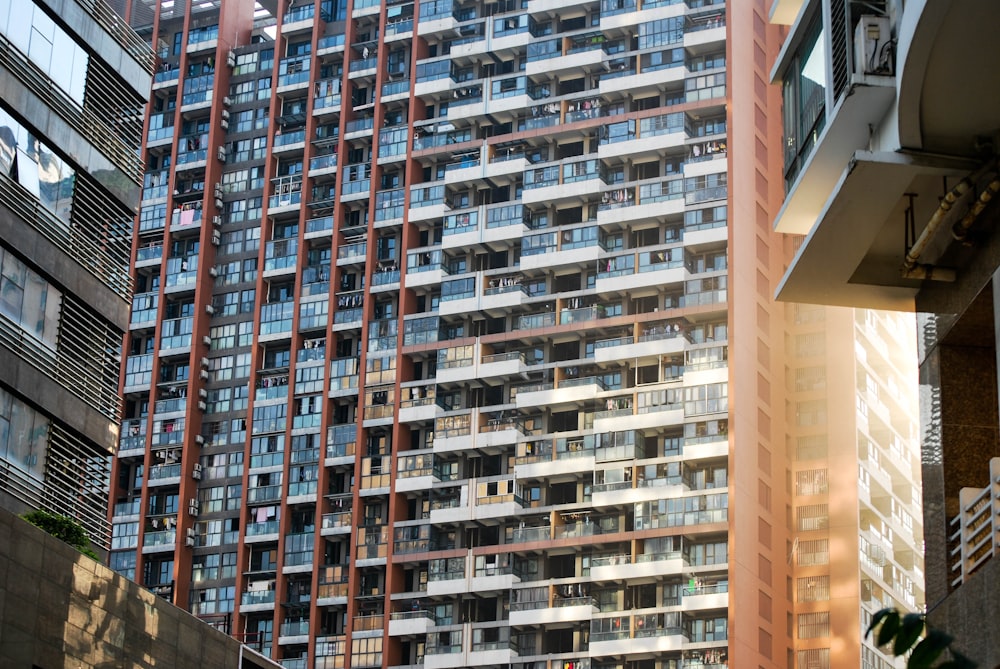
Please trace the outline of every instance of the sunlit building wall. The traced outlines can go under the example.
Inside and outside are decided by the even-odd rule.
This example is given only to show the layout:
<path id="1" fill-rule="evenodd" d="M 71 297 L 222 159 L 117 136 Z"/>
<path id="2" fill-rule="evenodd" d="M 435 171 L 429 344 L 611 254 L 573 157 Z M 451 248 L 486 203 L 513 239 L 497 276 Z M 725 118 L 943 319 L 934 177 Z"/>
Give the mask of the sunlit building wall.
<path id="1" fill-rule="evenodd" d="M 995 472 L 998 443 L 995 306 L 997 179 L 996 72 L 978 65 L 994 61 L 999 49 L 988 28 L 999 19 L 996 5 L 971 1 L 946 3 L 885 1 L 864 3 L 775 0 L 768 11 L 772 22 L 788 28 L 771 74 L 782 89 L 784 117 L 781 151 L 784 155 L 785 201 L 772 220 L 776 231 L 804 236 L 779 282 L 776 296 L 781 300 L 917 313 L 918 372 L 919 376 L 923 533 L 913 524 L 914 550 L 927 552 L 923 565 L 897 550 L 909 538 L 910 493 L 901 487 L 898 502 L 877 504 L 894 518 L 874 534 L 892 546 L 894 566 L 884 581 L 902 608 L 913 608 L 906 579 L 924 578 L 929 621 L 955 635 L 955 645 L 983 667 L 998 663 L 994 607 L 987 593 L 995 591 L 1000 565 L 993 559 L 998 545 Z M 880 458 L 887 474 L 906 472 L 910 463 L 889 440 L 891 458 Z M 893 329 L 866 326 L 866 332 L 882 331 L 890 352 L 900 346 Z M 867 397 L 868 418 L 875 403 L 892 407 L 891 392 Z M 880 467 L 872 459 L 868 478 L 874 485 Z M 970 65 L 975 74 L 960 74 Z"/>

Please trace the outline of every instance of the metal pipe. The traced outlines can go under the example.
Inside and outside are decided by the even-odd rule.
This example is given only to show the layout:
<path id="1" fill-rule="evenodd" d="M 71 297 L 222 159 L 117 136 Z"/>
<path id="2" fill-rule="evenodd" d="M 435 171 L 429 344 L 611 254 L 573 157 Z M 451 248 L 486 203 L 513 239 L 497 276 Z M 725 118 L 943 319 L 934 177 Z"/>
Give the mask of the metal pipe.
<path id="1" fill-rule="evenodd" d="M 932 280 L 946 282 L 954 282 L 956 278 L 956 270 L 949 268 L 936 267 L 928 264 L 916 264 L 911 269 L 903 270 L 902 276 L 907 279 Z"/>
<path id="2" fill-rule="evenodd" d="M 936 234 L 938 229 L 956 201 L 972 187 L 971 177 L 967 176 L 960 181 L 952 190 L 947 193 L 919 236 L 906 254 L 902 270 L 905 275 L 916 267 L 921 254 Z"/>
<path id="3" fill-rule="evenodd" d="M 906 255 L 904 261 L 902 269 L 904 275 L 913 269 L 918 263 L 920 256 L 933 239 L 953 205 L 963 196 L 990 170 L 995 169 L 996 161 L 990 161 L 974 173 L 965 177 L 950 191 L 946 193 L 937 209 Z"/>
<path id="4" fill-rule="evenodd" d="M 995 177 L 980 194 L 966 215 L 958 222 L 953 227 L 952 232 L 954 239 L 961 241 L 965 240 L 972 225 L 1000 189 L 1000 178 Z"/>

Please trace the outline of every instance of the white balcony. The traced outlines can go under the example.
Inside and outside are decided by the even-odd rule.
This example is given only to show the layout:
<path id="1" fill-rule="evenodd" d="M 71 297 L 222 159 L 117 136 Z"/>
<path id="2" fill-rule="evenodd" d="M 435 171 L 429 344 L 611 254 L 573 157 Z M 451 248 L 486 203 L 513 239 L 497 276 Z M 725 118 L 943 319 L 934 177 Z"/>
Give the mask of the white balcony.
<path id="1" fill-rule="evenodd" d="M 478 296 L 474 296 L 460 299 L 442 300 L 439 304 L 439 313 L 441 316 L 472 313 L 481 311 L 479 304 L 480 300 Z M 441 378 L 439 373 L 438 380 Z"/>
<path id="2" fill-rule="evenodd" d="M 673 67 L 661 70 L 654 70 L 647 72 L 639 72 L 629 75 L 613 77 L 603 77 L 599 83 L 599 93 L 608 94 L 625 91 L 637 91 L 655 89 L 669 82 L 682 82 L 687 74 L 683 67 Z M 617 153 L 611 155 L 624 155 Z"/>
<path id="3" fill-rule="evenodd" d="M 725 366 L 684 372 L 684 384 L 693 386 L 698 385 L 716 383 L 725 383 L 728 379 L 728 368 Z"/>
<path id="4" fill-rule="evenodd" d="M 484 355 L 476 370 L 475 378 L 511 377 L 520 375 L 526 373 L 528 368 L 524 361 L 523 356 L 518 353 L 510 353 L 512 354 Z"/>
<path id="5" fill-rule="evenodd" d="M 624 293 L 639 287 L 654 286 L 660 286 L 670 284 L 678 284 L 689 277 L 682 266 L 668 267 L 651 271 L 638 271 L 632 274 L 597 279 L 596 285 L 598 293 L 615 292 L 620 291 Z"/>
<path id="6" fill-rule="evenodd" d="M 492 26 L 488 25 L 490 32 L 487 37 L 488 52 L 494 53 L 512 50 L 520 50 L 526 48 L 533 38 L 528 31 L 498 37 L 494 37 L 492 33 Z M 493 21 L 505 19 L 501 16 L 499 17 L 494 17 Z"/>
<path id="7" fill-rule="evenodd" d="M 600 25 L 602 30 L 605 31 L 625 28 L 642 23 L 674 17 L 682 16 L 687 8 L 686 3 L 664 3 L 659 6 L 648 8 L 644 7 L 640 10 L 606 16 L 602 15 Z"/>
<path id="8" fill-rule="evenodd" d="M 685 443 L 683 449 L 683 454 L 685 459 L 712 459 L 727 456 L 729 451 L 728 437 L 721 435 L 717 439 L 713 439 L 698 443 Z"/>
<path id="9" fill-rule="evenodd" d="M 518 658 L 518 654 L 508 647 L 503 648 L 496 648 L 484 650 L 470 650 L 468 653 L 468 667 L 491 666 L 510 666 L 513 660 Z"/>
<path id="10" fill-rule="evenodd" d="M 452 33 L 458 29 L 458 21 L 451 15 L 427 21 L 421 20 L 417 25 L 417 33 L 422 36 L 444 33 Z"/>
<path id="11" fill-rule="evenodd" d="M 483 162 L 484 146 L 479 149 L 479 158 L 465 162 L 456 164 L 446 169 L 444 180 L 445 184 L 461 186 L 484 178 L 485 174 L 485 168 Z M 461 108 L 477 105 L 463 105 Z"/>
<path id="12" fill-rule="evenodd" d="M 603 144 L 598 147 L 598 155 L 601 159 L 622 156 L 628 156 L 632 158 L 644 157 L 662 152 L 667 149 L 684 146 L 687 136 L 684 131 L 670 133 L 652 134 L 625 141 Z M 683 68 L 672 68 L 680 70 L 683 76 Z M 624 79 L 632 79 L 632 77 L 625 77 Z M 682 75 L 679 79 L 683 79 Z"/>
<path id="13" fill-rule="evenodd" d="M 390 619 L 388 632 L 390 636 L 409 636 L 426 634 L 435 625 L 432 615 L 429 611 L 417 610 L 417 611 L 393 613 Z"/>
<path id="14" fill-rule="evenodd" d="M 505 574 L 501 573 L 495 573 L 491 574 L 487 573 L 487 575 L 474 575 L 471 580 L 471 587 L 470 592 L 508 591 L 514 585 L 521 582 L 520 577 L 512 573 Z"/>
<path id="15" fill-rule="evenodd" d="M 527 479 L 550 478 L 554 476 L 582 472 L 592 472 L 596 465 L 595 455 L 576 457 L 562 457 L 558 459 L 515 465 L 515 477 L 519 479 Z"/>
<path id="16" fill-rule="evenodd" d="M 442 652 L 429 653 L 424 656 L 423 665 L 425 669 L 456 669 L 460 667 L 469 667 L 468 657 L 459 645 L 455 650 L 456 652 Z"/>
<path id="17" fill-rule="evenodd" d="M 728 240 L 728 227 L 724 224 L 713 227 L 708 227 L 696 230 L 684 230 L 684 239 L 685 245 L 696 246 L 706 244 L 714 244 Z"/>
<path id="18" fill-rule="evenodd" d="M 461 578 L 456 578 L 437 580 L 429 580 L 427 584 L 427 593 L 430 597 L 454 595 L 470 592 L 469 587 L 469 580 L 466 576 Z"/>
<path id="19" fill-rule="evenodd" d="M 528 14 L 558 14 L 559 10 L 563 10 L 576 7 L 580 4 L 571 0 L 529 0 L 528 5 Z"/>
<path id="20" fill-rule="evenodd" d="M 216 51 L 218 44 L 218 38 L 211 38 L 213 39 L 202 40 L 194 42 L 188 44 L 186 50 L 187 54 L 192 54 L 207 51 Z"/>
<path id="21" fill-rule="evenodd" d="M 589 600 L 562 606 L 558 605 L 541 608 L 522 610 L 510 610 L 510 625 L 544 625 L 556 623 L 591 620 L 594 613 L 600 612 L 594 601 L 589 598 L 578 598 Z"/>
<path id="22" fill-rule="evenodd" d="M 449 77 L 446 77 L 419 82 L 414 85 L 414 93 L 416 97 L 433 95 L 439 93 L 444 93 L 450 91 L 454 85 L 454 81 Z"/>
<path id="23" fill-rule="evenodd" d="M 475 378 L 475 363 L 469 359 L 468 364 L 443 367 L 439 367 L 436 371 L 435 379 L 439 383 L 457 382 L 473 378 Z"/>
<path id="24" fill-rule="evenodd" d="M 601 68 L 601 64 L 606 55 L 602 49 L 597 48 L 566 55 L 528 62 L 525 72 L 528 77 L 557 73 L 567 70 L 578 71 L 595 71 Z M 573 0 L 566 0 L 565 4 L 577 7 L 579 3 Z M 556 0 L 550 4 L 562 4 L 562 0 Z"/>
<path id="25" fill-rule="evenodd" d="M 512 422 L 496 423 L 489 421 L 486 425 L 482 427 L 476 437 L 476 448 L 483 449 L 487 449 L 513 445 L 524 436 L 516 423 Z"/>
<path id="26" fill-rule="evenodd" d="M 432 509 L 430 513 L 430 522 L 437 524 L 448 524 L 472 521 L 472 506 L 470 502 L 467 487 L 463 486 L 461 494 L 461 502 L 456 506 L 437 509 Z"/>
<path id="27" fill-rule="evenodd" d="M 522 511 L 522 507 L 520 503 L 511 501 L 496 503 L 477 503 L 473 509 L 473 519 L 477 520 L 496 519 L 508 519 L 516 516 Z"/>
<path id="28" fill-rule="evenodd" d="M 450 54 L 453 58 L 466 58 L 489 52 L 487 45 L 487 38 L 484 34 L 482 38 L 461 44 L 452 46 Z"/>
<path id="29" fill-rule="evenodd" d="M 613 581 L 654 578 L 669 574 L 683 574 L 685 567 L 683 560 L 678 553 L 675 557 L 654 560 L 645 558 L 660 556 L 637 556 L 637 560 L 632 560 L 629 556 L 625 555 L 614 558 L 603 558 L 599 564 L 591 565 L 591 578 L 595 581 Z"/>
<path id="30" fill-rule="evenodd" d="M 553 267 L 564 265 L 581 265 L 591 267 L 596 266 L 597 261 L 601 254 L 602 250 L 596 243 L 590 246 L 524 256 L 521 259 L 521 269 L 533 269 Z"/>
<path id="31" fill-rule="evenodd" d="M 532 391 L 523 391 L 518 393 L 516 397 L 516 407 L 523 408 L 582 402 L 596 400 L 599 394 L 603 390 L 599 384 L 595 383 L 580 384 Z"/>
<path id="32" fill-rule="evenodd" d="M 955 159 L 890 152 L 849 151 L 843 156 L 844 147 L 852 138 L 829 135 L 835 130 L 828 130 L 806 165 L 776 220 L 776 230 L 809 233 L 776 291 L 780 300 L 898 310 L 911 310 L 913 297 L 923 283 L 921 279 L 905 278 L 900 270 L 904 252 L 900 228 L 910 201 L 905 193 L 915 193 L 913 215 L 919 235 L 938 207 L 942 181 L 946 178 L 953 184 L 974 170 L 975 163 Z M 933 254 L 920 261 L 933 262 L 941 251 L 932 247 Z M 867 87 L 860 97 L 877 95 Z"/>
<path id="33" fill-rule="evenodd" d="M 404 282 L 405 287 L 410 288 L 425 286 L 438 286 L 444 278 L 448 276 L 446 271 L 441 268 L 437 269 L 428 270 L 417 272 L 408 271 L 405 275 Z"/>
<path id="34" fill-rule="evenodd" d="M 434 420 L 443 410 L 435 402 L 431 401 L 429 403 L 420 405 L 402 406 L 398 409 L 399 423 Z"/>
<path id="35" fill-rule="evenodd" d="M 688 491 L 684 485 L 676 484 L 675 485 L 649 486 L 611 490 L 604 492 L 593 492 L 592 497 L 592 502 L 596 507 L 626 504 L 631 504 L 678 497 Z"/>
<path id="36" fill-rule="evenodd" d="M 683 597 L 682 602 L 683 610 L 688 611 L 711 609 L 723 609 L 728 607 L 729 603 L 729 592 L 714 592 L 712 593 L 702 593 L 687 595 Z"/>
<path id="37" fill-rule="evenodd" d="M 438 479 L 432 475 L 422 476 L 398 477 L 395 480 L 395 492 L 423 491 L 430 490 Z"/>
<path id="38" fill-rule="evenodd" d="M 519 306 L 524 302 L 526 295 L 523 290 L 512 290 L 503 292 L 497 292 L 487 295 L 478 295 L 464 299 L 444 301 L 440 302 L 439 311 L 441 315 L 450 315 L 503 310 L 507 311 Z M 481 284 L 483 280 L 481 274 L 478 283 Z"/>
<path id="39" fill-rule="evenodd" d="M 509 177 L 519 175 L 530 168 L 530 164 L 526 158 L 512 158 L 507 160 L 495 160 L 490 162 L 486 165 L 485 174 L 486 178 L 495 179 L 501 177 Z"/>
<path id="40" fill-rule="evenodd" d="M 632 206 L 622 207 L 598 211 L 597 222 L 603 225 L 615 223 L 621 224 L 643 220 L 662 220 L 668 216 L 683 214 L 685 208 L 684 199 L 679 197 L 660 201 L 640 202 Z"/>
<path id="41" fill-rule="evenodd" d="M 274 611 L 274 604 L 273 600 L 269 602 L 251 603 L 241 604 L 239 608 L 240 613 L 256 613 L 270 611 Z"/>
<path id="42" fill-rule="evenodd" d="M 636 341 L 632 338 L 628 338 L 618 345 L 597 347 L 594 352 L 595 362 L 600 363 L 612 362 L 627 359 L 646 359 L 660 356 L 680 353 L 684 351 L 686 344 L 685 337 L 678 335 L 667 337 L 652 337 L 647 340 Z M 608 289 L 601 287 L 601 279 L 597 279 L 598 292 L 603 292 Z"/>
<path id="43" fill-rule="evenodd" d="M 724 24 L 717 27 L 702 30 L 690 31 L 685 32 L 683 43 L 685 48 L 691 49 L 718 42 L 720 43 L 724 41 L 726 37 L 726 28 Z"/>
<path id="44" fill-rule="evenodd" d="M 526 188 L 522 193 L 522 201 L 526 204 L 540 204 L 548 202 L 559 202 L 567 200 L 584 200 L 597 188 L 604 183 L 595 175 L 590 179 L 582 179 L 568 183 L 554 183 L 550 185 L 533 188 Z"/>
<path id="45" fill-rule="evenodd" d="M 454 452 L 474 448 L 475 440 L 475 435 L 471 432 L 467 434 L 445 437 L 436 437 L 434 441 L 433 448 L 434 453 L 441 453 Z"/>
<path id="46" fill-rule="evenodd" d="M 591 640 L 590 647 L 591 656 L 643 654 L 641 653 L 658 654 L 682 649 L 687 641 L 686 637 L 678 630 L 663 630 L 664 634 L 646 635 L 638 637 L 595 641 Z"/>
<path id="47" fill-rule="evenodd" d="M 425 221 L 439 219 L 443 217 L 449 213 L 450 207 L 442 201 L 441 203 L 418 207 L 411 207 L 408 211 L 408 220 L 411 222 Z"/>

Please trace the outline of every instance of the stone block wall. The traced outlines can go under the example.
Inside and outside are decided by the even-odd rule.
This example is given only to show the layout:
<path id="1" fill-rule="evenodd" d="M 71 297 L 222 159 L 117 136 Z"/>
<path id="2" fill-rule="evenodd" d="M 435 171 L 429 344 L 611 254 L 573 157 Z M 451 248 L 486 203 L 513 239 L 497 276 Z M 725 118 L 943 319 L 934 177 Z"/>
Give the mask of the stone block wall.
<path id="1" fill-rule="evenodd" d="M 0 508 L 0 667 L 7 669 L 116 669 L 208 667 L 215 669 L 275 669 L 280 666 L 245 647 L 237 641 L 106 567 L 8 512 Z"/>

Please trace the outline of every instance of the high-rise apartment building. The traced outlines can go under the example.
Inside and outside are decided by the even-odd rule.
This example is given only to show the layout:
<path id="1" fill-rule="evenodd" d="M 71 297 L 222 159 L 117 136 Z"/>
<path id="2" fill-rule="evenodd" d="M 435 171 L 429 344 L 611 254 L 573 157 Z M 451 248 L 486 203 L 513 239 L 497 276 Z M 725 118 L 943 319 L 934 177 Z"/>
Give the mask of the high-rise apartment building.
<path id="1" fill-rule="evenodd" d="M 133 2 L 125 15 L 160 53 L 145 144 L 146 179 L 134 247 L 135 299 L 122 367 L 126 416 L 115 470 L 112 566 L 291 667 L 483 667 L 643 669 L 861 666 L 862 561 L 861 528 L 880 531 L 913 482 L 887 478 L 865 499 L 856 458 L 908 437 L 906 417 L 871 443 L 859 431 L 858 384 L 876 394 L 893 376 L 878 345 L 853 345 L 879 318 L 832 311 L 849 344 L 825 347 L 834 325 L 772 302 L 773 288 L 791 245 L 769 227 L 784 193 L 779 154 L 767 148 L 780 131 L 780 91 L 765 84 L 779 42 L 763 2 L 589 0 L 506 2 Z"/>
<path id="2" fill-rule="evenodd" d="M 873 613 L 888 606 L 904 611 L 922 611 L 924 604 L 924 573 L 919 444 L 916 419 L 916 342 L 913 315 L 860 309 L 831 308 L 800 304 L 788 305 L 786 366 L 790 403 L 787 421 L 790 499 L 794 536 L 789 556 L 794 599 L 795 666 L 802 669 L 850 666 L 885 669 L 896 665 L 863 636 Z"/>
<path id="3" fill-rule="evenodd" d="M 1000 147 L 997 122 L 999 76 L 989 65 L 1000 51 L 991 29 L 1000 19 L 1000 6 L 972 1 L 857 3 L 779 0 L 773 4 L 772 20 L 789 26 L 786 42 L 774 71 L 785 92 L 785 177 L 789 196 L 774 221 L 777 231 L 807 235 L 782 281 L 779 296 L 787 300 L 916 311 L 919 324 L 919 368 L 927 604 L 930 622 L 956 637 L 956 646 L 984 667 L 1000 664 L 995 595 L 1000 580 L 997 461 L 1000 451 L 998 410 L 996 296 L 998 246 L 996 193 L 1000 191 L 997 158 Z"/>
<path id="4" fill-rule="evenodd" d="M 142 183 L 141 130 L 155 57 L 150 49 L 103 1 L 7 0 L 0 3 L 0 505 L 15 512 L 41 507 L 80 520 L 96 546 L 107 550 L 111 535 L 106 513 L 112 454 L 117 446 L 121 409 L 118 388 L 121 340 L 128 321 L 131 232 Z"/>

